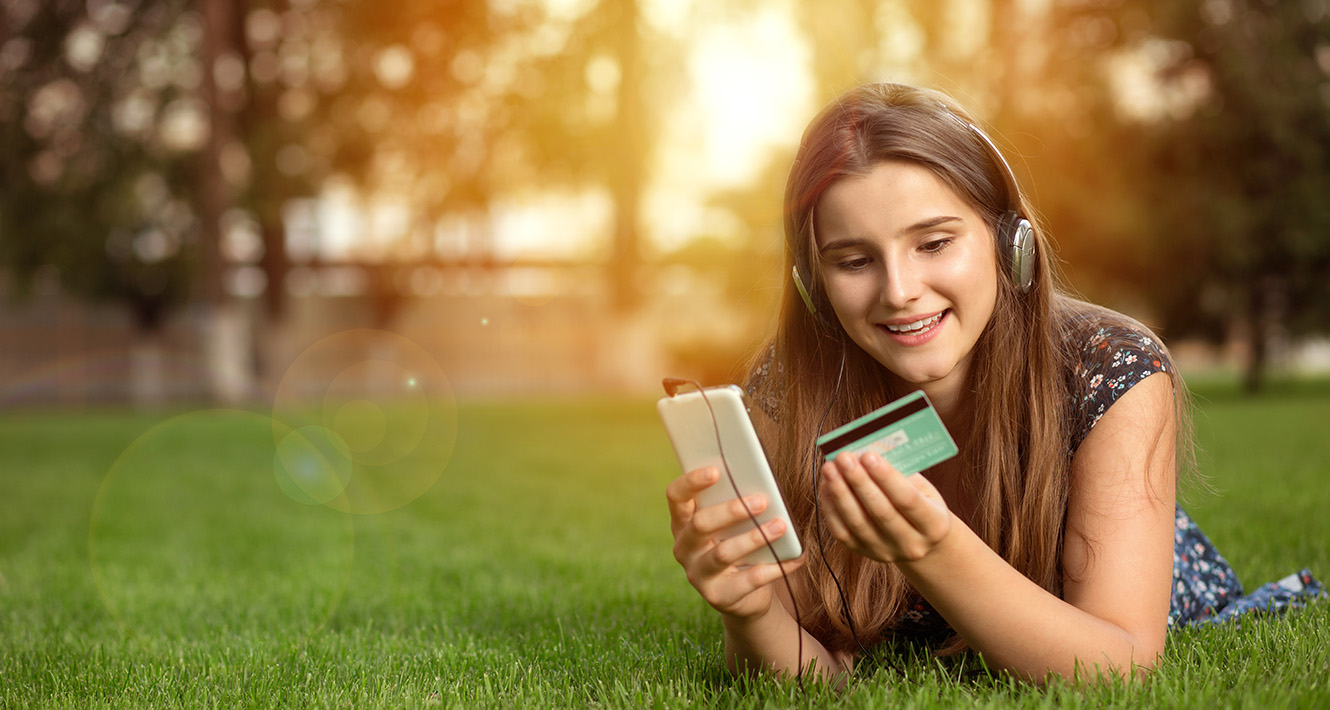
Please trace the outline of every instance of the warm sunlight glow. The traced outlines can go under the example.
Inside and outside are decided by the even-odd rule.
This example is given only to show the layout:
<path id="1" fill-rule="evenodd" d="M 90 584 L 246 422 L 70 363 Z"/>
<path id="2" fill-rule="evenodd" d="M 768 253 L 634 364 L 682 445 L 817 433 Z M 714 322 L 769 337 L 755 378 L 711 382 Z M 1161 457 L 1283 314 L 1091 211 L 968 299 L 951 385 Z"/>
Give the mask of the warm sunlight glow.
<path id="1" fill-rule="evenodd" d="M 776 148 L 796 145 L 803 127 L 815 109 L 807 48 L 784 3 L 774 3 L 742 17 L 691 21 L 686 11 L 649 13 L 659 28 L 681 35 L 685 44 L 687 90 L 663 122 L 655 157 L 655 176 L 644 206 L 644 225 L 648 241 L 664 252 L 677 248 L 699 236 L 727 238 L 742 231 L 734 216 L 707 204 L 717 190 L 750 188 Z"/>
<path id="2" fill-rule="evenodd" d="M 708 183 L 734 185 L 752 177 L 771 145 L 796 143 L 802 126 L 809 117 L 811 88 L 807 73 L 807 51 L 788 13 L 778 8 L 766 7 L 744 21 L 719 24 L 703 29 L 690 56 L 689 71 L 702 124 Z"/>

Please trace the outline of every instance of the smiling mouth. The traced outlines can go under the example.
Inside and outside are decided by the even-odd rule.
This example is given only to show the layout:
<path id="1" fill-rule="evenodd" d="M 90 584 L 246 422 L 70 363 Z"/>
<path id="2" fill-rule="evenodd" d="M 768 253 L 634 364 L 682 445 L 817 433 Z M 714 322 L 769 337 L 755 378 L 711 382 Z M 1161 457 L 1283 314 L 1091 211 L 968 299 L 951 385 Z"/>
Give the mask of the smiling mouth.
<path id="1" fill-rule="evenodd" d="M 892 334 L 903 335 L 916 335 L 924 332 L 936 325 L 951 309 L 945 309 L 934 316 L 909 323 L 897 325 L 880 324 L 879 327 L 883 328 Z"/>

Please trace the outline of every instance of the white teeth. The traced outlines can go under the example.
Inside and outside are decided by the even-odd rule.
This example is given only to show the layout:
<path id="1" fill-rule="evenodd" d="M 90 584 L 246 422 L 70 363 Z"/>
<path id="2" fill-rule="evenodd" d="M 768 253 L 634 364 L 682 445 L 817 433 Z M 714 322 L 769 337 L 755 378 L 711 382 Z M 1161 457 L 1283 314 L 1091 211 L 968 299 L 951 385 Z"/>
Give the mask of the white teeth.
<path id="1" fill-rule="evenodd" d="M 903 325 L 886 325 L 885 327 L 890 331 L 894 333 L 905 334 L 912 334 L 926 329 L 937 323 L 945 312 L 941 312 L 930 318 Z"/>

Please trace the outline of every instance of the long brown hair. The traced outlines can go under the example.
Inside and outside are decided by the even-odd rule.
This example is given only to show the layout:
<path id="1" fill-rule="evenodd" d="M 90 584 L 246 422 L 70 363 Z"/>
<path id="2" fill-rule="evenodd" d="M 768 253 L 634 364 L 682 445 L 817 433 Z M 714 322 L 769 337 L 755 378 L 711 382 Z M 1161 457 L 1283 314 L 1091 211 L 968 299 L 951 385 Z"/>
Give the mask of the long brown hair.
<path id="1" fill-rule="evenodd" d="M 771 403 L 774 416 L 758 426 L 804 546 L 816 548 L 819 536 L 824 542 L 798 574 L 796 592 L 806 628 L 832 650 L 853 651 L 857 643 L 840 611 L 842 601 L 825 566 L 830 565 L 846 595 L 859 639 L 866 644 L 881 639 L 906 610 L 914 594 L 895 566 L 863 559 L 832 539 L 827 529 L 816 531 L 813 443 L 824 418 L 828 430 L 901 396 L 885 369 L 852 341 L 837 322 L 825 293 L 812 230 L 814 208 L 829 186 L 842 178 L 865 175 L 884 160 L 907 161 L 929 169 L 984 218 L 996 235 L 1000 216 L 1012 208 L 1033 221 L 1033 214 L 1009 180 L 1003 166 L 962 108 L 940 92 L 892 84 L 875 84 L 852 90 L 825 108 L 807 127 L 788 179 L 785 200 L 786 274 L 797 262 L 819 314 L 810 313 L 790 281 L 784 289 L 776 333 L 758 353 L 752 366 L 783 370 L 752 381 L 757 401 Z M 1013 567 L 1051 593 L 1061 594 L 1063 530 L 1069 495 L 1070 356 L 1061 345 L 1062 329 L 1091 307 L 1060 294 L 1048 245 L 1038 225 L 1034 284 L 1024 294 L 1002 273 L 993 317 L 976 344 L 968 387 L 972 422 L 960 455 L 961 488 L 975 505 L 970 523 L 975 532 Z M 965 647 L 954 637 L 943 652 Z M 997 254 L 1000 270 L 1008 263 L 1005 254 Z M 836 387 L 843 356 L 843 381 Z"/>

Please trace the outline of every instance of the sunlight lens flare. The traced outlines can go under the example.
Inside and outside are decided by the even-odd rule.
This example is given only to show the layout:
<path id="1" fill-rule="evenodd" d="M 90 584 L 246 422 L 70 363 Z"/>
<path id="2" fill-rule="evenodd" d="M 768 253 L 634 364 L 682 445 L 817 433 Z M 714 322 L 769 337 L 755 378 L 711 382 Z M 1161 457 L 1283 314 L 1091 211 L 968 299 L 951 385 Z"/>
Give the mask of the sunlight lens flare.
<path id="1" fill-rule="evenodd" d="M 322 338 L 299 355 L 288 369 L 274 396 L 272 427 L 277 450 L 273 472 L 281 489 L 297 502 L 320 504 L 361 515 L 395 510 L 419 498 L 439 479 L 451 456 L 457 437 L 456 401 L 450 385 L 437 362 L 419 346 L 404 337 L 384 331 L 357 329 Z"/>
<path id="2" fill-rule="evenodd" d="M 306 504 L 327 504 L 343 493 L 351 478 L 351 458 L 350 447 L 334 430 L 317 426 L 306 426 L 288 433 L 277 441 L 274 465 L 274 472 L 279 488 L 294 501 Z"/>

